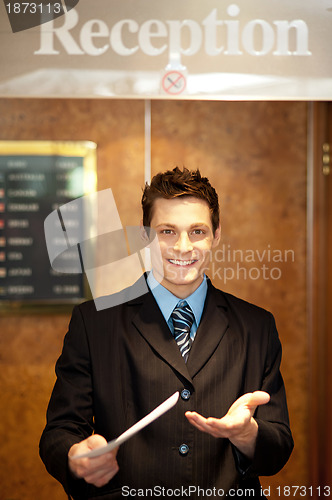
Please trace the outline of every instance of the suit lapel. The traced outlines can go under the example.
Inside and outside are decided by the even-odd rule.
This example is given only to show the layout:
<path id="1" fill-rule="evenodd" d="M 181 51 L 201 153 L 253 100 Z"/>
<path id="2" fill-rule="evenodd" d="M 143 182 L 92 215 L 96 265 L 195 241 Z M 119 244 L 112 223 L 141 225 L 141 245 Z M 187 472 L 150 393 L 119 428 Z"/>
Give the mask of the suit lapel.
<path id="1" fill-rule="evenodd" d="M 132 320 L 138 331 L 158 354 L 162 358 L 192 384 L 192 380 L 189 374 L 187 366 L 182 357 L 178 347 L 166 322 L 151 292 L 143 296 L 128 303 L 132 306 L 139 305 L 137 311 Z"/>
<path id="2" fill-rule="evenodd" d="M 133 318 L 133 323 L 139 332 L 159 356 L 163 359 L 186 379 L 192 384 L 194 376 L 199 372 L 213 354 L 227 331 L 229 325 L 227 315 L 227 304 L 222 294 L 209 281 L 207 296 L 203 314 L 188 360 L 187 365 L 184 361 L 177 345 L 161 312 L 151 292 L 137 298 L 128 302 L 128 306 L 134 306 L 137 311 Z"/>
<path id="3" fill-rule="evenodd" d="M 226 313 L 227 305 L 222 294 L 214 288 L 212 284 L 209 282 L 208 292 L 202 318 L 193 344 L 189 356 L 187 364 L 188 371 L 192 378 L 198 373 L 215 351 L 225 334 L 229 325 Z"/>

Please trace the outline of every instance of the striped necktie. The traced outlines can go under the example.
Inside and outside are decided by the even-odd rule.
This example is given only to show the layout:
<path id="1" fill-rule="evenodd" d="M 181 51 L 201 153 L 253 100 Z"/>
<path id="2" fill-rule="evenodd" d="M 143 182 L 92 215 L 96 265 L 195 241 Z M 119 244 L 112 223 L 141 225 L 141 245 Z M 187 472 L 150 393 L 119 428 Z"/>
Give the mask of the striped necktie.
<path id="1" fill-rule="evenodd" d="M 181 302 L 179 306 L 179 303 L 174 309 L 171 316 L 173 322 L 174 330 L 174 337 L 179 347 L 181 353 L 186 363 L 187 361 L 191 345 L 190 338 L 190 332 L 194 319 L 194 315 L 189 305 L 185 302 Z"/>

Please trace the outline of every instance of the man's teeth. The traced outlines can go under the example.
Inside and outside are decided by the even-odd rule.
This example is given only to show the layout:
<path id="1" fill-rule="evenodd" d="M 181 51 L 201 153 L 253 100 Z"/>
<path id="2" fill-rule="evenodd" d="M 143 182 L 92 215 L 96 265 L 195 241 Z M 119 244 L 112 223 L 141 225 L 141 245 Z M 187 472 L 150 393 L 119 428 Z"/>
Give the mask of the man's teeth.
<path id="1" fill-rule="evenodd" d="M 195 262 L 195 260 L 186 260 L 188 261 L 181 260 L 177 260 L 169 259 L 169 263 L 170 261 L 173 265 L 174 264 L 182 266 L 186 266 L 191 264 Z"/>

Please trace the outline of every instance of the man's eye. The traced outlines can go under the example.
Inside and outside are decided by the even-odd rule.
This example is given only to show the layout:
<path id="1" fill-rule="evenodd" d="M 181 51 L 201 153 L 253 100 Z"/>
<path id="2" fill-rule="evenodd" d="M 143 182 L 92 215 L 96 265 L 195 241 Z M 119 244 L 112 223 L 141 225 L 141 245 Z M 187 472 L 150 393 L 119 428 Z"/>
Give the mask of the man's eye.
<path id="1" fill-rule="evenodd" d="M 201 235 L 205 233 L 204 232 L 202 229 L 195 229 L 193 232 L 193 234 L 197 235 Z"/>
<path id="2" fill-rule="evenodd" d="M 170 229 L 165 229 L 160 232 L 163 234 L 172 234 L 173 231 Z"/>

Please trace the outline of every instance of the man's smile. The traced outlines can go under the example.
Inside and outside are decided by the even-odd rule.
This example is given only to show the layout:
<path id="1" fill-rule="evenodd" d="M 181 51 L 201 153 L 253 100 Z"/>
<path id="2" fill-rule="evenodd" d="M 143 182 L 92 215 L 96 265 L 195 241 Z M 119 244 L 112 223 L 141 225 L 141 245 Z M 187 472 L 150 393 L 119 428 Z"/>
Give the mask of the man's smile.
<path id="1" fill-rule="evenodd" d="M 197 262 L 198 261 L 194 259 L 192 260 L 185 260 L 171 259 L 167 259 L 169 263 L 180 266 L 189 266 Z"/>

